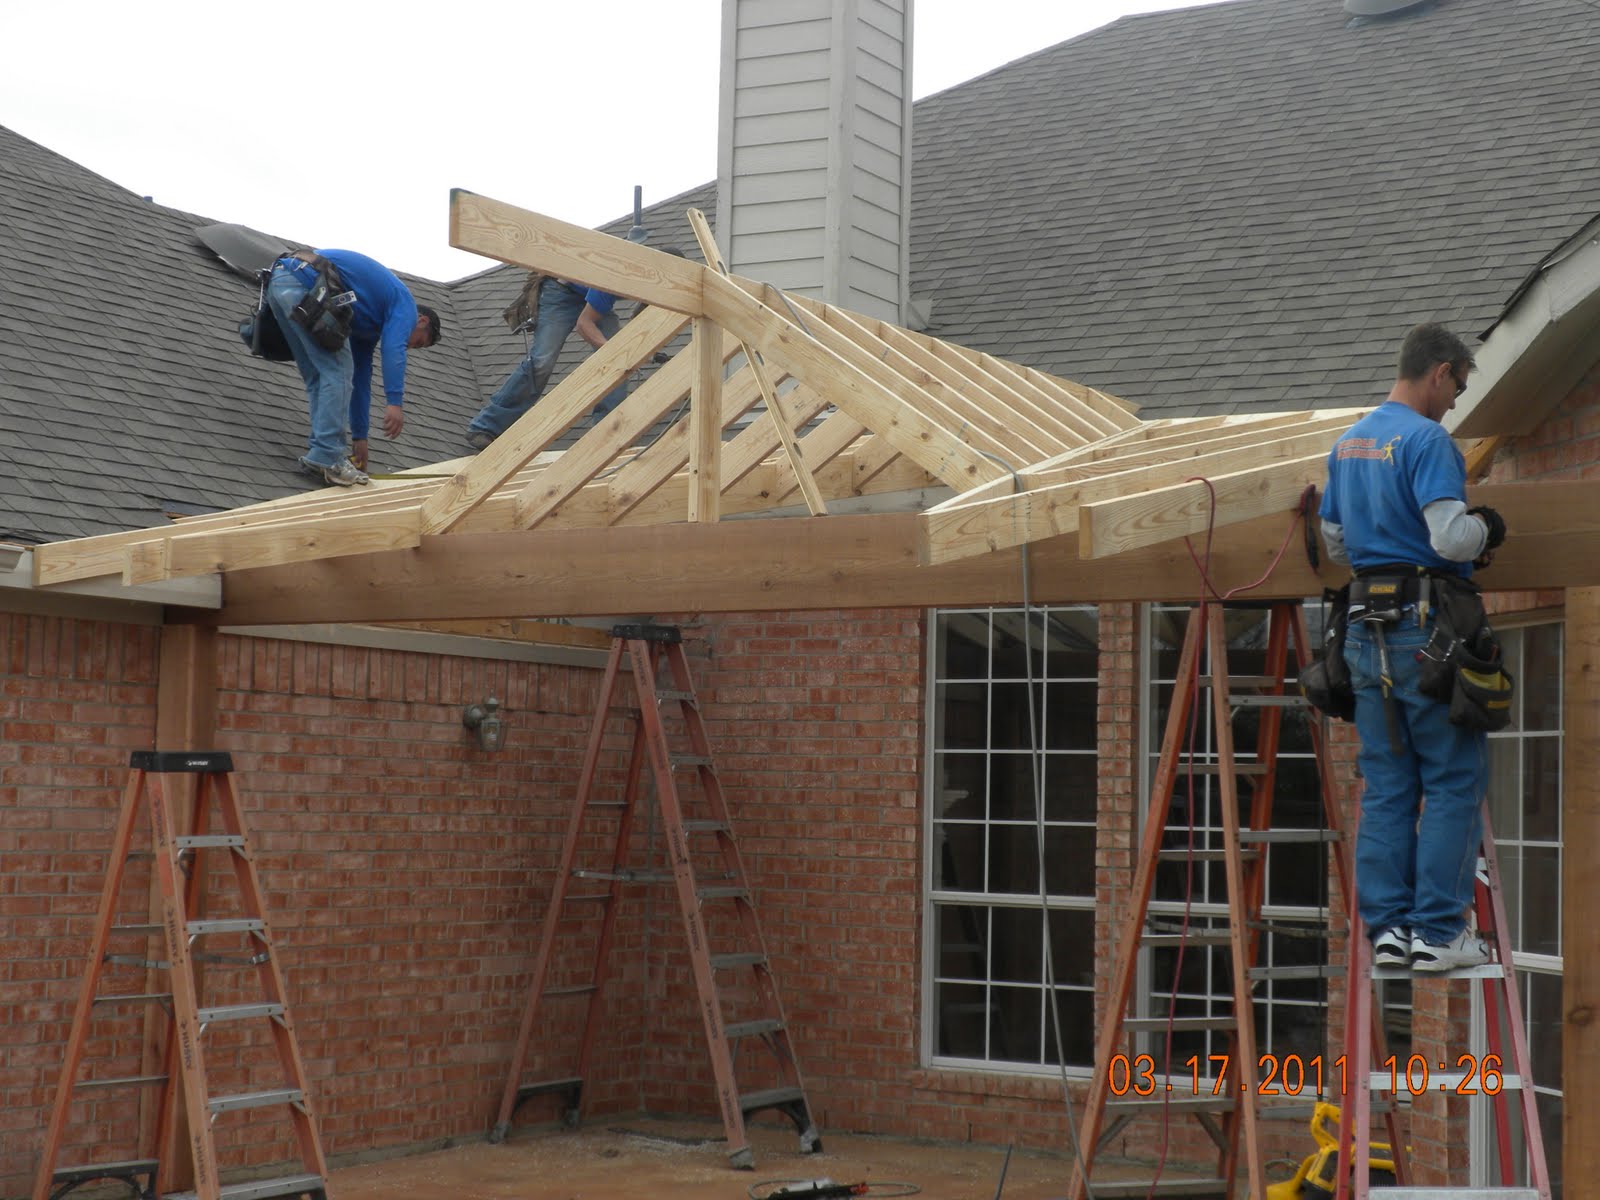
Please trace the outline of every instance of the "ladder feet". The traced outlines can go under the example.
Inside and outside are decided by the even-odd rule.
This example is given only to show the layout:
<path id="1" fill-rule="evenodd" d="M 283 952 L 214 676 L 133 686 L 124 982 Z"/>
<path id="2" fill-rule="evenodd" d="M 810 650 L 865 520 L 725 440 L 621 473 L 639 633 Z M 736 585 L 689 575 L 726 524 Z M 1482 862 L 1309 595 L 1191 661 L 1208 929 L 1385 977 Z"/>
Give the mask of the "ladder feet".
<path id="1" fill-rule="evenodd" d="M 731 1168 L 742 1170 L 754 1170 L 754 1158 L 752 1150 L 747 1146 L 731 1152 L 728 1156 Z"/>
<path id="2" fill-rule="evenodd" d="M 509 1122 L 500 1122 L 493 1126 L 488 1135 L 488 1143 L 498 1145 L 504 1143 L 509 1131 Z"/>
<path id="3" fill-rule="evenodd" d="M 810 1125 L 800 1133 L 800 1144 L 799 1149 L 801 1154 L 818 1153 L 822 1151 L 820 1132 L 815 1125 Z"/>

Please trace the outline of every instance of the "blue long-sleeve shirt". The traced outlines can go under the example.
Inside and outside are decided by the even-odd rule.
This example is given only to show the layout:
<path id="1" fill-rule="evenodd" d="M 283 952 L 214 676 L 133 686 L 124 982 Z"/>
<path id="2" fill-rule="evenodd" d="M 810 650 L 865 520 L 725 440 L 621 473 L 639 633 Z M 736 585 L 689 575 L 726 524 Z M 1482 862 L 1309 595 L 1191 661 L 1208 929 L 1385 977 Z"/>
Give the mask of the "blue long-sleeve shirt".
<path id="1" fill-rule="evenodd" d="M 353 439 L 368 438 L 371 406 L 371 380 L 374 350 L 381 344 L 385 395 L 388 405 L 403 405 L 408 343 L 418 319 L 417 306 L 407 287 L 388 269 L 369 256 L 347 250 L 325 249 L 316 251 L 336 267 L 346 288 L 355 291 L 350 338 L 354 369 L 350 409 L 350 428 Z"/>

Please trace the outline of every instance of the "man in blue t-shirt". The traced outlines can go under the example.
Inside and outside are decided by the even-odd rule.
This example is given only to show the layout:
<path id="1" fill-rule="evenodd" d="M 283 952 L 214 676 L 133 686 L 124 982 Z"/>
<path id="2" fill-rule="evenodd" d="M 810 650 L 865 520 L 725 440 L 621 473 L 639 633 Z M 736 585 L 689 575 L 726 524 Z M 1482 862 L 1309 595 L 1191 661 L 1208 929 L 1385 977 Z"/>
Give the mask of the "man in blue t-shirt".
<path id="1" fill-rule="evenodd" d="M 279 258 L 273 266 L 266 298 L 291 350 L 307 391 L 311 427 L 307 454 L 299 459 L 302 469 L 328 483 L 344 486 L 368 483 L 367 466 L 373 354 L 381 345 L 386 405 L 383 422 L 385 436 L 397 439 L 404 424 L 403 402 L 408 350 L 436 345 L 441 333 L 439 316 L 431 307 L 417 305 L 408 289 L 390 270 L 366 255 L 337 249 L 296 252 Z M 320 345 L 291 315 L 318 279 L 313 259 L 320 256 L 335 268 L 346 291 L 354 293 L 348 339 L 337 351 Z M 347 429 L 352 439 L 347 458 L 345 440 Z"/>
<path id="2" fill-rule="evenodd" d="M 1332 559 L 1350 564 L 1356 574 L 1345 654 L 1355 692 L 1360 769 L 1364 782 L 1356 856 L 1358 908 L 1372 942 L 1374 963 L 1434 972 L 1484 963 L 1489 951 L 1466 923 L 1482 831 L 1480 807 L 1487 785 L 1486 734 L 1450 723 L 1448 706 L 1419 692 L 1419 656 L 1432 631 L 1431 609 L 1419 603 L 1427 574 L 1469 577 L 1474 565 L 1485 567 L 1506 533 L 1504 523 L 1492 509 L 1466 507 L 1464 458 L 1440 423 L 1464 390 L 1474 359 L 1462 341 L 1440 325 L 1424 324 L 1412 329 L 1401 346 L 1396 380 L 1386 402 L 1346 431 L 1330 451 L 1320 525 Z M 1392 587 L 1398 618 L 1387 624 L 1364 621 L 1355 596 L 1362 582 Z"/>
<path id="3" fill-rule="evenodd" d="M 528 352 L 512 373 L 468 424 L 467 441 L 474 450 L 482 450 L 535 404 L 547 386 L 564 343 L 574 330 L 597 350 L 620 328 L 614 310 L 617 297 L 598 289 L 547 276 L 538 287 L 538 313 L 534 320 Z M 598 403 L 592 412 L 596 418 L 609 412 L 626 398 L 629 384 L 624 380 Z"/>

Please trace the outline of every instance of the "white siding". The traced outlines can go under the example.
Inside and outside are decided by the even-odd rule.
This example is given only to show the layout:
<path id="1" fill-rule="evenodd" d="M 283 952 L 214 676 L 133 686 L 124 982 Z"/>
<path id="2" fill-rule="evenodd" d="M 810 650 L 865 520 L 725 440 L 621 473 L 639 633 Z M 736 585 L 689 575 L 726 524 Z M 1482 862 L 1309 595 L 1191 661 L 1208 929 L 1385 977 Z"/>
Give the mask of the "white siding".
<path id="1" fill-rule="evenodd" d="M 724 0 L 717 235 L 731 268 L 748 276 L 899 322 L 903 320 L 908 251 L 904 243 L 909 202 L 911 0 Z"/>

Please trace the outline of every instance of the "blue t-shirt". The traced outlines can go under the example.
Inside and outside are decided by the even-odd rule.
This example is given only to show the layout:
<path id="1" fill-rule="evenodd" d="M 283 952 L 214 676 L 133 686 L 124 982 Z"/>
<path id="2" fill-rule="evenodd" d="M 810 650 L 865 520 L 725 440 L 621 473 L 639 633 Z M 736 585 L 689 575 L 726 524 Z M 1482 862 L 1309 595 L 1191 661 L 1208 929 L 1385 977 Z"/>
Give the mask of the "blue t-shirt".
<path id="1" fill-rule="evenodd" d="M 345 286 L 357 294 L 352 313 L 350 341 L 354 364 L 349 424 L 353 438 L 364 439 L 369 433 L 373 352 L 381 342 L 384 389 L 388 405 L 403 405 L 408 342 L 419 318 L 415 302 L 407 287 L 388 269 L 374 259 L 356 252 L 335 249 L 316 251 L 336 267 Z"/>
<path id="2" fill-rule="evenodd" d="M 1333 446 L 1328 459 L 1328 484 L 1321 506 L 1321 518 L 1342 526 L 1351 566 L 1356 570 L 1397 562 L 1470 576 L 1470 564 L 1445 560 L 1432 547 L 1423 508 L 1441 499 L 1465 500 L 1465 463 L 1462 455 L 1441 425 L 1399 402 L 1390 400 L 1352 426 Z"/>
<path id="3" fill-rule="evenodd" d="M 588 288 L 585 293 L 585 302 L 601 315 L 611 313 L 618 297 L 595 288 Z"/>

